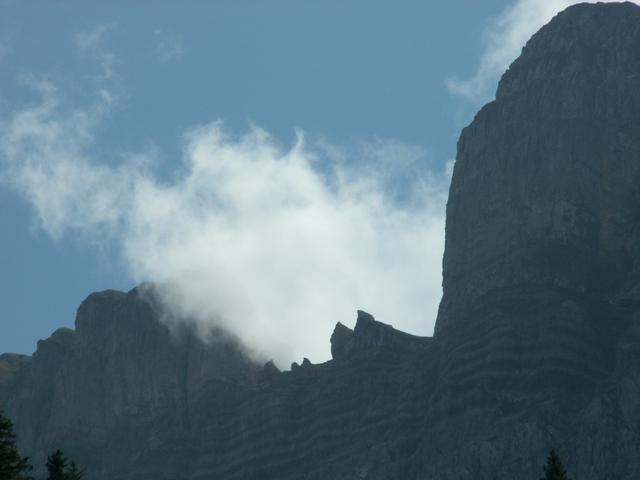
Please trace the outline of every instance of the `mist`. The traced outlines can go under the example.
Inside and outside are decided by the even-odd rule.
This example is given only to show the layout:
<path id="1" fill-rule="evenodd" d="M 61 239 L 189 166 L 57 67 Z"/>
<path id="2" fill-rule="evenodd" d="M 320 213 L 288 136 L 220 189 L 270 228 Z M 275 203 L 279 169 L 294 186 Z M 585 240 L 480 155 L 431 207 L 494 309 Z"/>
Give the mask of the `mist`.
<path id="1" fill-rule="evenodd" d="M 308 142 L 300 130 L 291 145 L 284 145 L 256 125 L 240 133 L 229 131 L 221 121 L 195 126 L 179 137 L 183 152 L 175 171 L 160 175 L 156 170 L 157 154 L 153 149 L 129 154 L 113 151 L 111 160 L 96 154 L 96 136 L 102 123 L 107 122 L 113 98 L 101 90 L 90 107 L 76 108 L 66 105 L 52 83 L 32 80 L 30 86 L 40 92 L 41 102 L 13 113 L 4 125 L 0 145 L 3 183 L 23 197 L 32 206 L 40 228 L 58 242 L 73 237 L 111 254 L 126 266 L 133 282 L 153 281 L 163 285 L 159 290 L 172 315 L 194 321 L 204 334 L 214 325 L 237 335 L 257 359 L 273 358 L 282 367 L 305 356 L 316 362 L 330 358 L 329 336 L 337 321 L 353 325 L 356 309 L 365 309 L 383 321 L 415 334 L 431 335 L 441 294 L 441 263 L 444 241 L 444 215 L 450 172 L 425 169 L 424 152 L 416 147 L 379 139 L 344 149 L 325 140 Z"/>
<path id="2" fill-rule="evenodd" d="M 169 159 L 173 172 L 159 168 L 163 154 L 152 145 L 137 152 L 104 151 L 99 148 L 99 136 L 119 101 L 119 59 L 105 46 L 104 38 L 113 27 L 101 26 L 95 30 L 75 35 L 74 42 L 80 56 L 95 63 L 93 104 L 73 106 L 53 82 L 29 75 L 21 79 L 25 86 L 38 92 L 41 100 L 3 116 L 0 144 L 0 181 L 31 204 L 38 228 L 59 243 L 71 239 L 88 245 L 109 261 L 125 265 L 132 283 L 155 282 L 172 316 L 194 321 L 205 337 L 211 326 L 221 327 L 240 337 L 254 356 L 262 360 L 272 358 L 282 367 L 305 356 L 316 362 L 329 359 L 329 337 L 336 322 L 353 325 L 356 308 L 368 311 L 381 320 L 417 335 L 431 335 L 441 294 L 441 264 L 444 242 L 445 207 L 452 162 L 441 170 L 428 165 L 441 165 L 444 159 L 429 159 L 424 149 L 392 139 L 362 139 L 354 145 L 336 145 L 329 139 L 311 139 L 300 129 L 288 145 L 257 125 L 233 132 L 219 119 L 174 134 L 183 151 L 180 157 Z M 468 79 L 449 78 L 448 89 L 478 105 L 492 98 L 497 79 L 519 53 L 526 39 L 573 0 L 516 0 L 487 24 L 477 70 Z M 159 63 L 178 61 L 183 53 L 182 37 L 157 30 L 154 37 Z"/>

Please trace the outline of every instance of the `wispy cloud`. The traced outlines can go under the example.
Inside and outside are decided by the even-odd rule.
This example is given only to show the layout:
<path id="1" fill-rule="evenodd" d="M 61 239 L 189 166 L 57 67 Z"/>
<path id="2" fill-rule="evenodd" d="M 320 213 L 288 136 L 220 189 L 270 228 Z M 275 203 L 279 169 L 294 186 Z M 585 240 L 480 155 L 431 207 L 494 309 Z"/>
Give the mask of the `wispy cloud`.
<path id="1" fill-rule="evenodd" d="M 116 55 L 106 47 L 106 37 L 110 31 L 114 29 L 116 25 L 110 24 L 108 25 L 100 25 L 92 30 L 77 33 L 74 37 L 74 42 L 80 54 L 97 62 L 100 68 L 99 80 L 109 80 L 117 77 L 117 69 L 118 59 Z"/>
<path id="2" fill-rule="evenodd" d="M 184 45 L 183 38 L 176 34 L 158 29 L 154 31 L 155 52 L 156 56 L 161 63 L 166 63 L 177 60 L 184 54 Z"/>
<path id="3" fill-rule="evenodd" d="M 11 51 L 9 47 L 5 44 L 2 42 L 0 42 L 0 61 L 1 61 L 6 57 L 10 55 Z"/>
<path id="4" fill-rule="evenodd" d="M 469 78 L 464 79 L 456 78 L 447 79 L 447 86 L 451 93 L 460 95 L 475 104 L 481 104 L 494 98 L 496 85 L 500 77 L 511 63 L 517 58 L 526 42 L 537 30 L 547 23 L 559 12 L 571 5 L 579 2 L 572 0 L 517 0 L 493 20 L 484 33 L 484 49 L 475 73 Z M 597 3 L 593 0 L 588 0 L 584 3 Z"/>
<path id="5" fill-rule="evenodd" d="M 10 120 L 2 125 L 1 148 L 3 164 L 1 180 L 10 187 L 28 196 L 44 229 L 55 238 L 60 238 L 66 229 L 99 229 L 106 233 L 113 230 L 121 207 L 116 205 L 122 197 L 121 188 L 127 186 L 120 179 L 124 172 L 88 163 L 82 152 L 93 142 L 93 130 L 110 109 L 111 98 L 105 93 L 101 93 L 93 106 L 83 109 L 70 109 L 61 104 L 56 87 L 48 81 L 25 77 L 22 82 L 40 93 L 42 100 L 39 105 L 16 112 Z M 104 181 L 109 181 L 109 188 L 104 188 Z M 92 198 L 86 204 L 81 198 Z"/>
<path id="6" fill-rule="evenodd" d="M 144 152 L 115 167 L 92 160 L 95 128 L 109 110 L 109 100 L 101 95 L 90 109 L 72 109 L 62 104 L 53 85 L 42 84 L 42 104 L 16 112 L 1 130 L 0 151 L 3 179 L 33 206 L 43 228 L 55 238 L 79 234 L 112 243 L 130 269 L 133 279 L 163 282 L 162 294 L 177 314 L 192 318 L 203 328 L 217 324 L 238 335 L 259 357 L 273 357 L 282 365 L 303 355 L 319 361 L 329 357 L 328 339 L 335 322 L 352 320 L 356 308 L 367 309 L 385 321 L 414 332 L 427 334 L 432 329 L 441 293 L 441 262 L 444 239 L 444 210 L 448 181 L 445 172 L 431 172 L 417 168 L 416 161 L 422 150 L 395 142 L 375 141 L 358 149 L 359 162 L 348 162 L 349 151 L 326 144 L 307 144 L 301 131 L 292 146 L 282 146 L 264 130 L 256 127 L 239 136 L 228 132 L 220 122 L 199 126 L 184 135 L 184 154 L 179 170 L 170 182 L 158 180 L 147 167 L 153 161 Z M 396 164 L 405 166 L 405 188 L 411 192 L 411 201 L 397 201 L 387 173 Z"/>

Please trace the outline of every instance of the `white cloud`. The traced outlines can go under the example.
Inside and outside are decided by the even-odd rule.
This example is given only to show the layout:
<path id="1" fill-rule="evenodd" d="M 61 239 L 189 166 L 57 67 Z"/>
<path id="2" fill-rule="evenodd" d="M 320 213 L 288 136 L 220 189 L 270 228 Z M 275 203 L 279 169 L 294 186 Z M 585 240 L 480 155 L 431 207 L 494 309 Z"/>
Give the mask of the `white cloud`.
<path id="1" fill-rule="evenodd" d="M 293 146 L 284 148 L 259 127 L 238 136 L 230 135 L 219 122 L 197 127 L 185 136 L 181 169 L 169 183 L 155 178 L 146 167 L 145 153 L 115 168 L 91 160 L 93 128 L 109 108 L 108 99 L 100 98 L 90 110 L 64 110 L 52 85 L 45 84 L 41 105 L 17 112 L 1 130 L 0 147 L 4 180 L 32 204 L 44 229 L 55 237 L 78 234 L 112 242 L 136 280 L 165 282 L 164 297 L 178 313 L 192 317 L 202 326 L 220 325 L 241 337 L 260 357 L 273 357 L 283 366 L 306 355 L 316 362 L 329 358 L 329 337 L 336 321 L 351 322 L 358 307 L 369 311 L 384 321 L 414 333 L 431 334 L 441 293 L 441 262 L 444 240 L 444 210 L 448 180 L 445 172 L 433 174 L 415 168 L 420 149 L 380 140 L 359 149 L 359 157 L 372 159 L 353 163 L 344 160 L 348 153 L 334 146 L 306 145 L 302 132 Z M 386 172 L 397 162 L 404 166 L 412 201 L 395 201 Z"/>
<path id="2" fill-rule="evenodd" d="M 494 98 L 496 85 L 500 77 L 511 63 L 517 58 L 528 39 L 559 12 L 571 5 L 579 2 L 572 0 L 517 0 L 497 16 L 484 33 L 484 42 L 485 46 L 476 71 L 474 75 L 466 79 L 451 78 L 447 82 L 447 86 L 452 93 L 458 94 L 477 104 L 481 104 Z M 598 3 L 592 0 L 588 0 L 583 3 Z"/>
<path id="3" fill-rule="evenodd" d="M 155 51 L 156 56 L 161 63 L 167 63 L 181 58 L 184 53 L 184 43 L 182 37 L 178 35 L 158 29 L 154 31 Z"/>
<path id="4" fill-rule="evenodd" d="M 116 220 L 113 216 L 118 209 L 114 204 L 118 202 L 120 193 L 112 187 L 119 187 L 121 183 L 114 178 L 119 173 L 102 166 L 89 164 L 83 156 L 83 152 L 92 141 L 92 129 L 108 109 L 110 100 L 106 94 L 100 95 L 99 100 L 91 109 L 62 111 L 55 86 L 46 81 L 37 81 L 32 78 L 27 78 L 22 81 L 40 92 L 43 99 L 39 105 L 15 113 L 8 125 L 2 125 L 2 155 L 5 162 L 2 180 L 13 188 L 29 196 L 44 229 L 55 238 L 59 238 L 66 229 L 92 228 L 104 225 L 110 230 L 113 225 L 108 225 Z M 110 189 L 103 188 L 104 180 L 109 181 Z M 93 197 L 90 202 L 82 201 L 87 197 Z"/>
<path id="5" fill-rule="evenodd" d="M 97 62 L 101 70 L 99 77 L 100 80 L 109 80 L 117 77 L 116 67 L 118 63 L 118 59 L 115 54 L 106 48 L 105 43 L 105 37 L 114 27 L 114 25 L 99 25 L 94 29 L 89 31 L 77 33 L 74 37 L 74 42 L 80 54 L 85 57 L 90 58 Z"/>

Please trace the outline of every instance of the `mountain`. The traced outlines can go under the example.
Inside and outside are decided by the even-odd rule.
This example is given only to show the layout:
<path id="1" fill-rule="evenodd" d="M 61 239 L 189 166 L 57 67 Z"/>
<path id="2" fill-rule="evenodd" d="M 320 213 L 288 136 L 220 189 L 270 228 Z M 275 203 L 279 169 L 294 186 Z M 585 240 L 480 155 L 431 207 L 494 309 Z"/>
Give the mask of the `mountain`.
<path id="1" fill-rule="evenodd" d="M 238 340 L 218 331 L 203 340 L 184 320 L 168 318 L 150 286 L 126 293 L 110 291 L 90 295 L 78 310 L 75 330 L 59 330 L 39 345 L 33 357 L 0 355 L 0 401 L 15 422 L 23 450 L 37 460 L 57 446 L 88 467 L 88 479 L 225 479 L 437 480 L 538 478 L 549 449 L 556 448 L 572 476 L 583 480 L 640 479 L 640 7 L 630 3 L 579 4 L 566 9 L 534 35 L 500 81 L 495 100 L 484 106 L 461 134 L 448 203 L 442 298 L 434 338 L 420 338 L 398 331 L 360 310 L 354 330 L 338 323 L 331 338 L 332 360 L 315 366 L 307 360 L 281 373 L 273 364 L 255 365 Z"/>
<path id="2" fill-rule="evenodd" d="M 154 469 L 166 470 L 165 460 L 180 463 L 182 445 L 189 433 L 188 414 L 206 387 L 222 391 L 254 383 L 260 370 L 244 356 L 240 347 L 233 338 L 217 336 L 206 343 L 187 326 L 176 324 L 172 331 L 170 319 L 162 318 L 161 306 L 146 288 L 137 288 L 128 293 L 107 291 L 90 295 L 78 309 L 75 330 L 59 329 L 48 339 L 39 342 L 32 359 L 24 359 L 11 369 L 3 366 L 17 363 L 14 356 L 0 356 L 0 385 L 7 384 L 3 401 L 15 423 L 20 442 L 38 464 L 44 465 L 45 454 L 55 445 L 74 453 L 80 461 L 89 466 L 97 478 L 117 472 L 117 478 L 134 463 L 145 469 L 145 475 L 154 475 Z M 9 379 L 2 370 L 14 371 Z"/>

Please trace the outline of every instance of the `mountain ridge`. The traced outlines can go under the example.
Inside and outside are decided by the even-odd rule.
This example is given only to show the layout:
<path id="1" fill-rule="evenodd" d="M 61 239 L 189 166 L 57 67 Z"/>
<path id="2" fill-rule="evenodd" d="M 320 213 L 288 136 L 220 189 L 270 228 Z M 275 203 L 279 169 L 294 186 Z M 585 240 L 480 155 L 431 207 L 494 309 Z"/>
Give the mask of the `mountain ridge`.
<path id="1" fill-rule="evenodd" d="M 455 480 L 525 478 L 536 476 L 550 448 L 557 448 L 572 475 L 583 480 L 640 478 L 640 247 L 640 7 L 628 2 L 621 4 L 580 4 L 567 8 L 534 35 L 500 81 L 495 100 L 484 106 L 461 134 L 447 208 L 442 300 L 433 337 L 420 338 L 398 331 L 360 310 L 353 330 L 338 322 L 331 337 L 332 360 L 315 365 L 307 360 L 282 373 L 271 363 L 261 366 L 250 360 L 237 340 L 223 335 L 205 342 L 185 329 L 172 332 L 162 320 L 166 312 L 139 291 L 94 293 L 79 307 L 75 333 L 63 329 L 42 342 L 32 359 L 0 355 L 0 400 L 15 422 L 23 450 L 37 460 L 49 449 L 60 447 L 89 468 L 88 479 L 286 479 L 381 480 L 390 478 Z"/>

